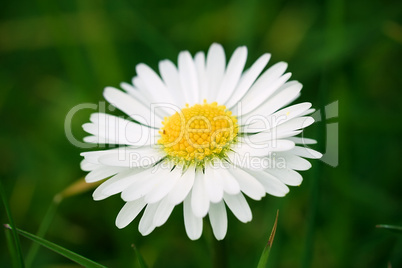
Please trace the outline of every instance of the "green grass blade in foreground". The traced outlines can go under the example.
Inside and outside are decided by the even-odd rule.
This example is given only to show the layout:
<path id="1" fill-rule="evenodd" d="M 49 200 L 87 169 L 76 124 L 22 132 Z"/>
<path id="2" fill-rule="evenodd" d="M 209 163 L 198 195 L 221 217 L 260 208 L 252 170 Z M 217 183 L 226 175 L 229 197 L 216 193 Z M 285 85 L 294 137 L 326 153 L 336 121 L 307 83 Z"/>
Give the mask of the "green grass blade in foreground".
<path id="1" fill-rule="evenodd" d="M 10 230 L 5 230 L 5 235 L 7 243 L 7 244 L 11 258 L 12 263 L 12 267 L 18 267 L 17 259 L 18 261 L 18 259 L 14 244 L 13 238 L 11 233 Z"/>
<path id="2" fill-rule="evenodd" d="M 267 263 L 270 251 L 272 247 L 273 242 L 275 235 L 277 227 L 278 215 L 279 215 L 279 211 L 278 209 L 277 213 L 273 228 L 272 229 L 268 242 L 264 249 L 259 261 L 257 268 L 265 268 Z"/>
<path id="3" fill-rule="evenodd" d="M 36 235 L 38 237 L 43 238 L 45 235 L 50 226 L 55 214 L 56 214 L 56 210 L 59 203 L 59 201 L 54 198 L 39 228 L 39 230 Z M 30 248 L 26 257 L 25 262 L 27 268 L 31 267 L 38 252 L 40 244 L 35 242 L 33 242 Z"/>
<path id="4" fill-rule="evenodd" d="M 144 259 L 139 251 L 135 245 L 136 244 L 133 244 L 131 245 L 134 251 L 136 256 L 137 256 L 139 264 L 141 268 L 147 268 L 147 266 L 144 260 Z"/>
<path id="5" fill-rule="evenodd" d="M 402 226 L 390 225 L 382 224 L 376 225 L 377 228 L 380 228 L 387 229 L 396 233 L 400 233 L 401 235 L 402 231 Z"/>
<path id="6" fill-rule="evenodd" d="M 51 242 L 22 230 L 21 230 L 17 228 L 14 230 L 16 231 L 21 235 L 57 253 L 81 265 L 85 267 L 95 268 L 100 267 L 106 267 L 104 266 L 99 264 L 78 254 L 71 251 Z M 11 229 L 12 229 L 10 225 L 5 225 L 6 228 Z"/>
<path id="7" fill-rule="evenodd" d="M 58 205 L 66 198 L 80 194 L 98 186 L 101 183 L 92 183 L 90 184 L 86 183 L 84 178 L 81 178 L 68 186 L 62 191 L 54 196 L 49 208 L 46 213 L 44 217 L 37 233 L 36 234 L 37 237 L 43 238 L 51 225 L 53 219 L 56 213 Z M 28 252 L 25 262 L 26 267 L 29 268 L 31 267 L 34 261 L 36 256 L 39 249 L 40 244 L 33 242 L 33 243 Z"/>
<path id="8" fill-rule="evenodd" d="M 9 206 L 5 191 L 2 184 L 1 179 L 0 181 L 0 193 L 6 212 L 7 216 L 9 220 L 12 234 L 13 240 L 12 244 L 11 242 L 13 248 L 10 248 L 10 251 L 15 253 L 15 254 L 11 256 L 16 259 L 12 259 L 14 263 L 18 263 L 16 267 L 25 267 L 20 242 L 15 226 Z"/>

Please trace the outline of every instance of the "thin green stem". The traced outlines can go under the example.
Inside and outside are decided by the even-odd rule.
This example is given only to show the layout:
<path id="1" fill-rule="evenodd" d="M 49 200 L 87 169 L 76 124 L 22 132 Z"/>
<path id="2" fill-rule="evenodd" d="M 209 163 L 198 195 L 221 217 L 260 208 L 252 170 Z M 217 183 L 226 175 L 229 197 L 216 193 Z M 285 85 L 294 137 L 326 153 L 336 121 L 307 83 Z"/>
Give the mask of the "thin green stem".
<path id="1" fill-rule="evenodd" d="M 149 266 L 147 266 L 143 257 L 138 249 L 135 245 L 136 244 L 132 244 L 131 246 L 133 249 L 138 260 L 138 263 L 141 268 L 146 268 Z"/>
<path id="2" fill-rule="evenodd" d="M 15 248 L 12 234 L 11 233 L 9 230 L 5 230 L 5 234 L 8 248 L 10 253 L 12 264 L 13 267 L 17 267 L 18 265 L 18 257 Z"/>
<path id="3" fill-rule="evenodd" d="M 59 199 L 58 198 L 54 198 L 51 204 L 46 213 L 42 222 L 36 235 L 39 237 L 43 238 L 47 232 L 54 217 L 59 203 Z M 40 244 L 33 242 L 28 252 L 26 259 L 26 266 L 27 268 L 31 267 L 39 250 Z"/>
<path id="4" fill-rule="evenodd" d="M 277 210 L 277 212 L 275 220 L 270 236 L 266 245 L 267 246 L 265 246 L 259 261 L 257 268 L 265 268 L 267 265 L 268 260 L 273 243 L 276 232 L 278 220 L 279 212 L 279 210 Z"/>
<path id="5" fill-rule="evenodd" d="M 15 262 L 17 267 L 25 267 L 19 237 L 16 231 L 16 228 L 14 222 L 6 195 L 6 194 L 2 183 L 0 179 L 0 193 L 6 212 L 9 221 L 9 225 L 10 225 L 12 229 L 11 229 L 13 241 L 13 245 L 16 258 L 14 261 Z"/>
<path id="6" fill-rule="evenodd" d="M 44 239 L 36 236 L 25 231 L 20 229 L 15 229 L 18 233 L 19 234 L 55 252 L 81 265 L 85 267 L 92 268 L 102 268 L 106 267 L 89 259 L 76 253 L 69 250 L 63 247 L 51 242 Z M 12 230 L 11 226 L 6 224 L 5 227 Z"/>

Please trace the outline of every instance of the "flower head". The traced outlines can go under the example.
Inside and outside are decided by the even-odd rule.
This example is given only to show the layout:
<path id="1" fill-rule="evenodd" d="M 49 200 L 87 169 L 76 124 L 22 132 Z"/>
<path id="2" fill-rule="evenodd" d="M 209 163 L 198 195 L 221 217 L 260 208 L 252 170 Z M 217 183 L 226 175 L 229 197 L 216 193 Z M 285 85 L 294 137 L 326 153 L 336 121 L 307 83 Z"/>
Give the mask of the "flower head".
<path id="1" fill-rule="evenodd" d="M 252 213 L 244 195 L 259 201 L 267 193 L 274 196 L 285 196 L 289 190 L 288 185 L 300 185 L 303 177 L 296 171 L 309 169 L 311 165 L 305 158 L 320 158 L 321 154 L 302 145 L 316 142 L 314 140 L 297 137 L 306 127 L 315 121 L 307 115 L 313 111 L 310 103 L 302 103 L 286 107 L 300 95 L 302 85 L 296 81 L 286 82 L 290 77 L 289 73 L 284 74 L 287 64 L 280 62 L 261 73 L 270 59 L 270 54 L 264 54 L 247 70 L 243 72 L 247 56 L 247 50 L 244 46 L 236 49 L 226 66 L 224 49 L 218 44 L 212 44 L 206 57 L 203 52 L 197 53 L 194 58 L 186 51 L 180 53 L 178 59 L 178 69 L 171 61 L 165 60 L 159 63 L 160 76 L 146 65 L 140 64 L 136 66 L 137 75 L 132 79 L 132 84 L 122 83 L 123 91 L 109 87 L 104 90 L 105 99 L 126 114 L 127 119 L 103 113 L 91 114 L 91 122 L 83 125 L 84 130 L 92 135 L 83 139 L 88 143 L 111 144 L 118 148 L 83 153 L 82 170 L 89 171 L 85 181 L 92 182 L 107 179 L 93 192 L 93 199 L 100 200 L 121 192 L 121 198 L 126 202 L 116 219 L 116 226 L 123 229 L 145 208 L 139 224 L 141 234 L 146 235 L 165 223 L 176 205 L 183 203 L 184 222 L 186 231 L 190 239 L 198 239 L 202 233 L 203 218 L 208 215 L 215 237 L 220 240 L 225 237 L 227 230 L 227 206 L 241 222 L 251 221 Z"/>

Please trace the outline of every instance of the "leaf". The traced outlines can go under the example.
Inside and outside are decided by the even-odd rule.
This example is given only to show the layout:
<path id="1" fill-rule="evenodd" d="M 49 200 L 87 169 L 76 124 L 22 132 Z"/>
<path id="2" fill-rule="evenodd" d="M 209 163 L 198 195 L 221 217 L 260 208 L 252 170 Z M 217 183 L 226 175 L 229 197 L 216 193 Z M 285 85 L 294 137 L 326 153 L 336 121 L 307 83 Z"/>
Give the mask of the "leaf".
<path id="1" fill-rule="evenodd" d="M 43 238 L 45 235 L 50 226 L 55 214 L 56 214 L 56 210 L 59 203 L 59 200 L 55 197 L 52 202 L 41 223 L 38 231 L 35 235 L 41 238 Z M 26 267 L 29 268 L 31 267 L 34 261 L 40 246 L 40 244 L 33 242 L 27 254 L 25 261 Z"/>
<path id="2" fill-rule="evenodd" d="M 70 185 L 62 191 L 55 195 L 49 208 L 45 215 L 37 233 L 36 232 L 36 236 L 43 238 L 47 232 L 55 215 L 58 206 L 65 198 L 80 194 L 97 186 L 101 183 L 100 182 L 96 183 L 92 183 L 90 184 L 86 183 L 84 177 L 75 182 Z M 40 245 L 37 243 L 33 243 L 28 252 L 25 262 L 26 267 L 29 268 L 31 267 L 35 259 Z"/>
<path id="3" fill-rule="evenodd" d="M 387 229 L 393 232 L 398 233 L 402 233 L 402 226 L 390 225 L 382 224 L 378 224 L 380 225 L 376 225 L 376 228 L 380 228 Z"/>
<path id="4" fill-rule="evenodd" d="M 81 265 L 85 267 L 93 268 L 104 267 L 106 267 L 97 263 L 78 254 L 71 251 L 51 242 L 39 237 L 22 230 L 15 228 L 15 231 L 19 234 L 55 252 Z M 12 227 L 6 223 L 5 227 L 11 230 L 12 230 Z"/>
<path id="5" fill-rule="evenodd" d="M 12 239 L 9 244 L 10 248 L 11 255 L 13 259 L 13 262 L 19 264 L 15 267 L 24 267 L 24 261 L 20 244 L 20 241 L 17 233 L 14 228 L 11 229 L 10 227 L 12 234 Z M 15 226 L 14 222 L 8 202 L 5 191 L 2 184 L 0 179 L 0 193 L 10 224 L 11 227 Z"/>
<path id="6" fill-rule="evenodd" d="M 277 213 L 273 228 L 272 229 L 269 239 L 266 246 L 265 247 L 260 258 L 257 268 L 265 268 L 267 263 L 270 251 L 271 250 L 275 235 L 277 227 L 277 223 L 279 214 L 279 210 L 277 210 Z"/>
<path id="7" fill-rule="evenodd" d="M 12 267 L 18 267 L 18 258 L 16 250 L 14 244 L 13 238 L 11 233 L 9 230 L 5 230 L 5 233 L 7 244 L 11 258 L 12 263 Z"/>
<path id="8" fill-rule="evenodd" d="M 147 268 L 147 266 L 141 254 L 135 245 L 136 244 L 132 244 L 131 247 L 132 247 L 134 251 L 136 256 L 137 256 L 139 264 L 141 268 Z"/>

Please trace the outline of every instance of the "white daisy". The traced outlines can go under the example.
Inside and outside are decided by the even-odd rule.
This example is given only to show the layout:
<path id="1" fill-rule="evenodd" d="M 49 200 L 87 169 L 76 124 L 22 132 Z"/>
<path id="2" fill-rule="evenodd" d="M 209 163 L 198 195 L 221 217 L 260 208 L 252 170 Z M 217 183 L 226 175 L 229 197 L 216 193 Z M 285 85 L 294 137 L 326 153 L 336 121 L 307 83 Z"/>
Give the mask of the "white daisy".
<path id="1" fill-rule="evenodd" d="M 321 154 L 298 144 L 310 144 L 316 141 L 295 136 L 315 121 L 307 115 L 313 111 L 310 103 L 301 103 L 284 108 L 299 96 L 302 86 L 298 81 L 287 82 L 291 73 L 284 73 L 288 65 L 281 61 L 262 73 L 270 58 L 270 54 L 264 54 L 247 70 L 243 71 L 247 56 L 246 46 L 237 48 L 226 66 L 225 52 L 220 44 L 211 44 L 207 56 L 201 51 L 193 58 L 187 50 L 178 55 L 178 68 L 170 60 L 164 60 L 159 63 L 160 76 L 145 64 L 136 65 L 137 76 L 132 79 L 132 84 L 122 83 L 123 91 L 108 86 L 104 91 L 105 99 L 126 114 L 127 119 L 103 113 L 91 114 L 91 122 L 83 125 L 84 130 L 92 135 L 84 139 L 88 143 L 117 144 L 118 148 L 83 153 L 82 169 L 89 172 L 85 178 L 88 183 L 106 179 L 93 193 L 94 200 L 101 200 L 121 192 L 121 198 L 126 202 L 116 218 L 117 228 L 124 228 L 144 210 L 139 225 L 140 234 L 146 235 L 165 223 L 176 205 L 183 203 L 184 223 L 188 237 L 194 241 L 202 235 L 203 218 L 208 215 L 216 239 L 223 240 L 227 231 L 227 206 L 242 223 L 251 221 L 252 213 L 244 195 L 258 201 L 267 193 L 280 198 L 289 192 L 287 185 L 300 185 L 303 177 L 296 171 L 309 169 L 311 165 L 305 158 L 320 158 Z"/>

